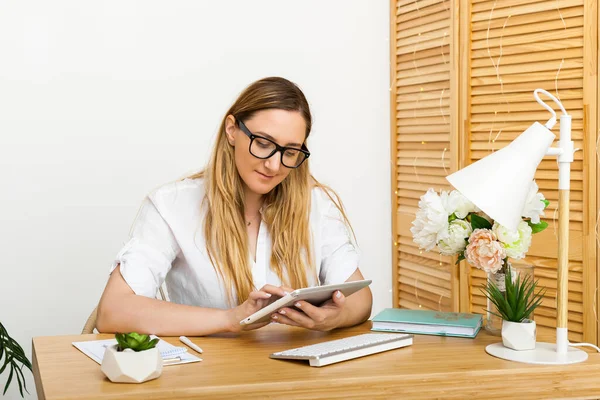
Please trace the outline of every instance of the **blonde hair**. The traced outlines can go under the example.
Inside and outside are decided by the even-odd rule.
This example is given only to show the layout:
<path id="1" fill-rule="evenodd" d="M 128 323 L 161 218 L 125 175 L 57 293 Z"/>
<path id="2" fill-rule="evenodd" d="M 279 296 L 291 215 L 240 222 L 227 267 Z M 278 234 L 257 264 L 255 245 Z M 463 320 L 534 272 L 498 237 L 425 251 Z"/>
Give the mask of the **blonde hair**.
<path id="1" fill-rule="evenodd" d="M 246 300 L 254 288 L 248 248 L 248 238 L 244 216 L 245 200 L 242 180 L 235 165 L 233 148 L 226 139 L 226 117 L 231 114 L 237 120 L 248 120 L 258 111 L 269 109 L 279 109 L 299 112 L 306 123 L 306 141 L 313 125 L 308 103 L 302 91 L 293 83 L 283 78 L 273 77 L 262 79 L 252 84 L 243 91 L 225 115 L 221 123 L 210 161 L 205 169 L 189 178 L 203 178 L 206 191 L 202 206 L 207 211 L 203 228 L 207 252 L 214 267 L 227 287 L 235 290 L 238 305 Z M 339 197 L 330 189 L 316 181 L 309 172 L 309 164 L 307 159 L 300 167 L 291 170 L 289 175 L 264 197 L 262 216 L 271 236 L 272 244 L 271 267 L 284 284 L 293 288 L 308 287 L 308 272 L 317 281 L 317 275 L 313 262 L 309 221 L 311 191 L 313 187 L 321 187 L 342 213 L 345 222 L 349 224 Z M 229 289 L 229 302 L 235 302 Z"/>

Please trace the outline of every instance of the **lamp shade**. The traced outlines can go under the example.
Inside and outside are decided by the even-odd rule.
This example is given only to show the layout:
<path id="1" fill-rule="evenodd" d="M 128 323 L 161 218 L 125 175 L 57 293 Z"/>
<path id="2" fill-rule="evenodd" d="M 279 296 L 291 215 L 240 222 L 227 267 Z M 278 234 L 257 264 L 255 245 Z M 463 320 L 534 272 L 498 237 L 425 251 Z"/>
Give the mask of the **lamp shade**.
<path id="1" fill-rule="evenodd" d="M 460 192 L 480 209 L 500 224 L 511 230 L 516 230 L 521 218 L 523 210 L 537 167 L 555 138 L 554 134 L 542 124 L 535 122 L 512 142 L 505 147 L 446 177 L 451 185 Z"/>

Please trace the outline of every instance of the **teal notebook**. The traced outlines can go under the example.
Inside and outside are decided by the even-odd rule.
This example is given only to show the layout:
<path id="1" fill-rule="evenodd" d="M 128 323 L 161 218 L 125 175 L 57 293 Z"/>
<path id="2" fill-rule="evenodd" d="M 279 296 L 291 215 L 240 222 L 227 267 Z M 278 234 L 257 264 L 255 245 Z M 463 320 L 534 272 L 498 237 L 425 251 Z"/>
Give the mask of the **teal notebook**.
<path id="1" fill-rule="evenodd" d="M 446 336 L 466 337 L 473 338 L 477 335 L 482 325 L 482 315 L 478 314 L 445 312 L 426 310 L 413 310 L 407 309 L 387 308 L 382 311 L 372 319 L 372 331 L 402 332 Z"/>

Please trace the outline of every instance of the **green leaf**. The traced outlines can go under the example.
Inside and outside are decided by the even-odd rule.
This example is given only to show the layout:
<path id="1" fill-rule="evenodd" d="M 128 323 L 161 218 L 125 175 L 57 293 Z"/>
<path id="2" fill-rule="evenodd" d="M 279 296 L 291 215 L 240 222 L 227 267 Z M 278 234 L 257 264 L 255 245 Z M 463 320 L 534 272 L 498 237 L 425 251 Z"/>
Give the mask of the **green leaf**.
<path id="1" fill-rule="evenodd" d="M 125 339 L 125 335 L 121 333 L 117 333 L 116 332 L 115 337 L 118 343 L 118 347 L 117 350 L 120 351 L 121 351 L 128 347 L 127 343 Z"/>
<path id="2" fill-rule="evenodd" d="M 548 200 L 544 199 L 542 201 L 545 205 L 544 209 L 548 207 L 550 203 Z"/>
<path id="3" fill-rule="evenodd" d="M 16 374 L 17 382 L 19 387 L 19 391 L 22 397 L 24 396 L 23 391 L 23 383 L 21 378 L 22 372 L 22 370 L 21 369 L 17 367 L 16 370 L 17 373 Z M 24 381 L 24 376 L 23 379 Z"/>
<path id="4" fill-rule="evenodd" d="M 0 376 L 8 366 L 12 364 L 12 357 L 13 356 L 7 355 L 5 359 L 5 360 L 4 364 L 0 368 Z"/>
<path id="5" fill-rule="evenodd" d="M 531 222 L 529 219 L 527 222 L 530 227 L 531 227 L 532 231 L 533 234 L 538 233 L 544 230 L 548 227 L 548 223 L 545 221 L 540 221 L 540 223 L 536 224 L 531 223 Z"/>
<path id="6" fill-rule="evenodd" d="M 490 229 L 492 228 L 492 224 L 486 219 L 477 215 L 478 214 L 471 214 L 471 225 L 473 230 L 478 229 Z"/>
<path id="7" fill-rule="evenodd" d="M 5 388 L 4 386 L 3 396 L 5 395 L 11 382 L 13 375 L 14 371 L 14 367 L 12 364 L 11 367 L 9 375 L 7 380 L 6 383 Z"/>
<path id="8" fill-rule="evenodd" d="M 5 394 L 9 387 L 13 377 L 16 376 L 16 378 L 20 393 L 22 397 L 24 396 L 23 389 L 28 393 L 25 378 L 23 372 L 23 366 L 27 368 L 31 371 L 32 369 L 31 363 L 26 356 L 21 346 L 12 338 L 8 334 L 8 333 L 4 327 L 0 322 L 0 360 L 4 360 L 0 366 L 0 376 L 8 367 L 10 370 L 9 375 L 4 388 L 3 394 Z"/>
<path id="9" fill-rule="evenodd" d="M 9 340 L 9 344 L 15 359 L 25 365 L 31 371 L 32 371 L 32 367 L 30 362 L 27 358 L 24 352 L 24 351 L 18 343 L 13 339 L 9 337 L 8 340 Z"/>
<path id="10" fill-rule="evenodd" d="M 515 322 L 520 322 L 528 318 L 531 314 L 541 303 L 545 294 L 545 288 L 538 288 L 538 281 L 533 281 L 532 276 L 524 276 L 518 275 L 513 283 L 512 276 L 515 272 L 509 268 L 505 276 L 505 284 L 506 290 L 502 293 L 493 281 L 489 281 L 480 288 L 489 301 L 496 306 L 497 313 L 489 311 L 494 315 L 498 315 L 505 320 Z"/>
<path id="11" fill-rule="evenodd" d="M 502 319 L 509 319 L 509 307 L 505 295 L 497 286 L 493 281 L 488 281 L 487 285 L 483 285 L 480 289 L 483 293 L 496 307 L 498 311 L 499 315 Z"/>
<path id="12" fill-rule="evenodd" d="M 127 337 L 136 341 L 137 342 L 142 343 L 148 339 L 148 335 L 140 334 L 139 334 L 135 332 L 131 332 L 131 333 L 126 334 Z"/>
<path id="13" fill-rule="evenodd" d="M 458 252 L 458 257 L 456 262 L 455 265 L 458 265 L 461 261 L 466 259 L 464 255 L 464 251 L 459 253 Z"/>
<path id="14" fill-rule="evenodd" d="M 155 347 L 159 340 L 160 339 L 151 339 L 149 335 L 139 334 L 135 332 L 129 333 L 118 333 L 114 335 L 119 345 L 118 351 L 121 351 L 127 348 L 129 348 L 135 351 L 142 351 L 153 348 Z"/>

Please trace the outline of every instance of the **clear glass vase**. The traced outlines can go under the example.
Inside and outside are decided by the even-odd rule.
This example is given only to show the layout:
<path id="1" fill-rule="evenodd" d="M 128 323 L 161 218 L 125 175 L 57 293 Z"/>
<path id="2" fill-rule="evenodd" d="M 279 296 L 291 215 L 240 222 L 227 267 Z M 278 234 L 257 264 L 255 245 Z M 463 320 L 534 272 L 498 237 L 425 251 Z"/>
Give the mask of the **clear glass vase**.
<path id="1" fill-rule="evenodd" d="M 512 265 L 510 261 L 507 261 L 502 269 L 495 274 L 491 273 L 487 273 L 487 280 L 494 282 L 501 291 L 504 291 L 505 285 L 505 274 L 510 270 L 513 281 L 519 276 L 521 277 L 521 282 L 527 275 L 534 281 L 534 269 L 533 265 Z M 486 307 L 487 312 L 484 316 L 484 328 L 490 333 L 497 336 L 501 336 L 502 322 L 502 318 L 491 313 L 492 312 L 498 314 L 496 306 L 487 298 Z M 534 320 L 533 313 L 532 313 L 528 319 Z"/>

